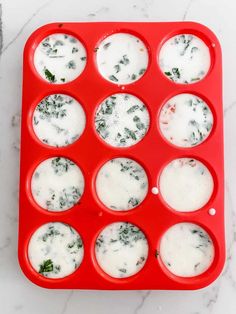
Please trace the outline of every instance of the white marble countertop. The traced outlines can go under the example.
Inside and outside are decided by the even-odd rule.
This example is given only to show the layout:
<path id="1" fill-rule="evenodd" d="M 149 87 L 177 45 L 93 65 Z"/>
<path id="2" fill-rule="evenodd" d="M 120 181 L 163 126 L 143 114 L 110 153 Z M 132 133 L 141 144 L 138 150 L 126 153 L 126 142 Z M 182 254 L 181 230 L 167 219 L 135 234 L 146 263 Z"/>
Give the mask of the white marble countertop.
<path id="1" fill-rule="evenodd" d="M 120 313 L 129 314 L 150 314 L 154 313 L 169 314 L 209 314 L 236 313 L 236 206 L 236 159 L 236 147 L 234 143 L 236 134 L 235 121 L 236 111 L 235 76 L 236 66 L 236 24 L 235 20 L 236 0 L 166 0 L 162 1 L 158 0 L 60 0 L 0 0 L 0 17 L 2 21 L 2 31 L 0 35 L 0 93 L 1 97 L 0 104 L 1 111 L 0 118 L 0 234 L 0 314 L 20 313 L 25 314 L 71 314 L 75 313 L 96 314 Z M 224 64 L 224 102 L 225 126 L 226 202 L 227 262 L 223 273 L 215 283 L 203 290 L 187 292 L 175 291 L 130 291 L 126 292 L 78 291 L 56 291 L 42 289 L 30 283 L 24 276 L 20 270 L 17 259 L 18 198 L 19 144 L 20 133 L 19 129 L 21 106 L 21 91 L 22 49 L 27 38 L 35 29 L 44 24 L 55 21 L 176 21 L 187 20 L 200 22 L 211 28 L 215 32 L 222 44 Z"/>

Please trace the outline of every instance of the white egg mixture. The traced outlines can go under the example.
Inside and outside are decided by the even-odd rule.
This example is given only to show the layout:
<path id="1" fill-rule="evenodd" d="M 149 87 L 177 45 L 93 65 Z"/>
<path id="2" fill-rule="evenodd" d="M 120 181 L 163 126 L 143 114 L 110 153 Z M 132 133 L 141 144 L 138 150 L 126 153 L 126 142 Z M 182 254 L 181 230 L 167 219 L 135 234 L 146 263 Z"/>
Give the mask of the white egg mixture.
<path id="1" fill-rule="evenodd" d="M 168 229 L 161 239 L 160 248 L 160 257 L 164 264 L 170 272 L 178 276 L 185 277 L 191 277 L 199 275 L 206 271 L 211 265 L 213 261 L 214 257 L 214 246 L 212 241 L 210 237 L 206 231 L 198 225 L 190 223 L 180 223 L 175 225 Z"/>
<path id="2" fill-rule="evenodd" d="M 50 278 L 62 278 L 74 272 L 81 264 L 84 254 L 83 243 L 79 234 L 70 226 L 66 224 L 57 222 L 54 222 L 43 225 L 35 231 L 30 240 L 28 248 L 28 256 L 31 264 L 34 269 L 43 276 Z"/>
<path id="3" fill-rule="evenodd" d="M 182 147 L 191 147 L 196 146 L 202 143 L 209 135 L 212 129 L 213 125 L 213 116 L 211 111 L 207 104 L 200 98 L 194 95 L 190 94 L 179 94 L 170 99 L 163 107 L 160 114 L 159 119 L 159 123 L 160 129 L 164 137 L 171 143 L 177 146 Z"/>
<path id="4" fill-rule="evenodd" d="M 164 168 L 160 176 L 159 187 L 161 195 L 166 203 L 171 207 L 177 211 L 188 212 L 194 211 L 199 209 L 203 207 L 209 200 L 213 192 L 214 182 L 211 174 L 205 165 L 199 161 L 195 159 L 189 158 L 180 158 L 172 161 Z"/>
<path id="5" fill-rule="evenodd" d="M 146 107 L 141 100 L 134 96 L 129 94 L 122 93 L 118 93 L 108 97 L 100 104 L 96 112 L 95 117 L 95 124 L 96 130 L 99 136 L 107 143 L 115 147 L 128 147 L 133 145 L 139 142 L 145 135 L 149 127 L 149 114 Z"/>
<path id="6" fill-rule="evenodd" d="M 63 211 L 69 209 L 75 205 L 80 199 L 83 193 L 84 189 L 84 180 L 83 175 L 81 171 L 77 165 L 72 161 L 66 158 L 60 157 L 56 157 L 47 159 L 38 165 L 33 174 L 31 181 L 31 189 L 34 200 L 43 208 L 49 211 Z"/>
<path id="7" fill-rule="evenodd" d="M 147 49 L 142 41 L 137 37 L 133 35 L 126 33 L 116 33 L 105 38 L 96 49 L 97 61 L 98 70 L 104 78 L 114 83 L 119 84 L 128 84 L 134 82 L 138 80 L 143 76 L 146 71 L 148 64 L 148 53 Z"/>
<path id="8" fill-rule="evenodd" d="M 83 109 L 79 103 L 73 98 L 67 95 L 61 94 L 54 94 L 44 98 L 38 105 L 35 109 L 33 116 L 33 128 L 35 133 L 39 140 L 46 144 L 50 146 L 61 147 L 66 146 L 76 141 L 81 135 L 85 127 L 86 118 Z"/>
<path id="9" fill-rule="evenodd" d="M 138 163 L 133 160 L 126 158 L 115 158 L 105 163 L 99 171 L 97 175 L 96 182 L 96 189 L 99 199 L 103 202 L 105 206 L 115 211 L 123 211 L 132 209 L 136 207 L 143 201 L 147 194 L 148 188 L 148 179 L 145 171 Z"/>
<path id="10" fill-rule="evenodd" d="M 160 67 L 165 76 L 176 83 L 187 84 L 195 83 L 204 78 L 207 74 L 211 65 L 211 61 L 210 52 L 208 47 L 204 41 L 194 35 L 190 34 L 181 34 L 173 37 L 166 41 L 162 47 L 159 54 L 158 59 Z"/>
<path id="11" fill-rule="evenodd" d="M 73 80 L 79 76 L 85 68 L 86 62 L 86 52 L 84 47 L 80 41 L 74 37 L 70 35 L 66 34 L 57 33 L 48 36 L 42 40 L 42 41 L 37 47 L 34 54 L 34 64 L 37 71 L 42 78 L 47 81 L 51 83 L 57 84 L 61 84 L 69 82 Z"/>
<path id="12" fill-rule="evenodd" d="M 102 269 L 106 273 L 112 277 L 117 278 L 124 278 L 129 277 L 135 274 L 140 271 L 143 267 L 146 261 L 148 253 L 148 244 L 146 238 L 144 234 L 138 227 L 126 222 L 118 222 L 107 226 L 99 235 L 96 241 L 95 250 L 97 262 Z"/>

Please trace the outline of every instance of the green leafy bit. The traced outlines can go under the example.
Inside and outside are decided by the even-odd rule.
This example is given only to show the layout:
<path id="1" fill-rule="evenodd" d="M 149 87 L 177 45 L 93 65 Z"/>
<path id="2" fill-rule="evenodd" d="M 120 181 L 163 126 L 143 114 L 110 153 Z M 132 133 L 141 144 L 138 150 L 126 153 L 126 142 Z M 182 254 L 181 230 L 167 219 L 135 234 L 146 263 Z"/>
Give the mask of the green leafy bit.
<path id="1" fill-rule="evenodd" d="M 104 43 L 103 47 L 106 51 L 108 48 L 111 44 L 110 42 L 109 42 L 105 44 Z"/>
<path id="2" fill-rule="evenodd" d="M 119 64 L 118 64 L 114 66 L 116 73 L 120 72 L 121 68 Z"/>
<path id="3" fill-rule="evenodd" d="M 133 140 L 137 140 L 137 138 L 134 131 L 130 130 L 129 128 L 125 127 L 124 130 L 127 136 L 127 138 L 132 138 Z"/>
<path id="4" fill-rule="evenodd" d="M 118 234 L 118 238 L 121 243 L 126 246 L 127 245 L 132 245 L 133 242 L 136 242 L 140 240 L 145 240 L 145 237 L 141 230 L 137 227 L 129 223 L 122 223 L 120 226 Z"/>
<path id="5" fill-rule="evenodd" d="M 129 114 L 134 112 L 139 109 L 139 106 L 138 105 L 134 105 L 128 109 L 127 112 Z"/>
<path id="6" fill-rule="evenodd" d="M 116 76 L 112 75 L 110 75 L 109 78 L 111 81 L 118 82 L 118 80 Z"/>
<path id="7" fill-rule="evenodd" d="M 77 53 L 78 52 L 78 48 L 77 47 L 73 47 L 72 50 L 72 54 Z"/>
<path id="8" fill-rule="evenodd" d="M 140 202 L 138 198 L 132 197 L 131 197 L 128 202 L 128 206 L 129 205 L 132 207 L 136 207 Z"/>
<path id="9" fill-rule="evenodd" d="M 141 256 L 138 261 L 137 260 L 136 266 L 142 265 L 145 260 L 145 257 L 143 256 Z"/>
<path id="10" fill-rule="evenodd" d="M 140 68 L 139 74 L 140 76 L 144 74 L 146 71 L 145 67 L 144 69 L 143 67 L 141 70 Z"/>
<path id="11" fill-rule="evenodd" d="M 119 61 L 120 64 L 127 65 L 131 62 L 130 61 L 127 56 L 128 55 L 123 55 L 122 59 Z"/>
<path id="12" fill-rule="evenodd" d="M 44 72 L 45 76 L 48 81 L 53 83 L 57 81 L 55 79 L 55 75 L 54 75 L 46 68 L 44 68 Z"/>
<path id="13" fill-rule="evenodd" d="M 174 76 L 178 79 L 180 78 L 180 72 L 178 68 L 172 68 L 172 72 Z"/>
<path id="14" fill-rule="evenodd" d="M 76 69 L 76 64 L 74 60 L 70 60 L 67 64 L 68 65 L 66 65 L 68 69 Z"/>
<path id="15" fill-rule="evenodd" d="M 53 158 L 51 162 L 52 167 L 56 175 L 61 175 L 68 171 L 69 167 L 74 166 L 76 165 L 70 160 L 65 158 L 58 157 L 54 158 Z"/>
<path id="16" fill-rule="evenodd" d="M 53 270 L 53 263 L 51 259 L 50 259 L 43 261 L 43 263 L 41 264 L 40 265 L 39 273 L 42 274 L 50 272 L 54 271 Z"/>
<path id="17" fill-rule="evenodd" d="M 120 268 L 119 271 L 123 273 L 127 273 L 127 269 L 123 268 Z"/>

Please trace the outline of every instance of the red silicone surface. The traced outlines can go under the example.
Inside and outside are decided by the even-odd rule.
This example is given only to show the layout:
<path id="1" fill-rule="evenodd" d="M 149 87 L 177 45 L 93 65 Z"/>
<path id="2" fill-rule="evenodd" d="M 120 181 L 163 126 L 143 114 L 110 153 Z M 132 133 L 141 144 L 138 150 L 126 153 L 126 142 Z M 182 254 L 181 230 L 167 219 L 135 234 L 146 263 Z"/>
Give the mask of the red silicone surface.
<path id="1" fill-rule="evenodd" d="M 22 270 L 29 279 L 36 284 L 48 288 L 89 289 L 196 289 L 208 285 L 218 277 L 223 267 L 225 256 L 224 223 L 224 183 L 223 158 L 222 76 L 221 46 L 214 34 L 205 26 L 191 22 L 151 23 L 104 22 L 99 23 L 55 23 L 44 26 L 35 31 L 27 41 L 24 52 L 23 81 L 22 128 L 21 139 L 20 195 L 19 242 L 19 259 Z M 55 221 L 68 223 L 78 231 L 84 243 L 84 258 L 79 268 L 72 274 L 62 279 L 51 279 L 43 277 L 31 267 L 27 254 L 28 243 L 33 232 L 44 223 Z M 198 211 L 187 213 L 174 212 L 164 203 L 160 195 L 151 194 L 152 187 L 158 186 L 159 176 L 164 166 L 172 160 L 180 157 L 192 157 L 204 162 L 211 170 L 215 183 L 214 192 L 209 202 Z M 210 268 L 204 274 L 191 278 L 181 278 L 170 273 L 161 262 L 160 257 L 154 257 L 162 235 L 171 225 L 180 222 L 191 222 L 199 224 L 210 234 L 215 246 L 215 258 Z M 105 226 L 116 221 L 128 221 L 140 227 L 146 235 L 149 245 L 149 253 L 147 261 L 142 270 L 134 276 L 123 279 L 113 279 L 100 269 L 95 259 L 94 248 L 96 237 Z M 143 140 L 130 148 L 117 148 L 109 146 L 100 139 L 95 130 L 93 121 L 96 109 L 103 99 L 117 92 L 131 93 L 144 101 L 150 113 L 150 128 Z M 176 94 L 185 92 L 194 93 L 207 101 L 214 115 L 214 127 L 209 137 L 200 145 L 190 148 L 178 148 L 168 143 L 161 135 L 157 121 L 160 110 L 165 101 Z M 43 210 L 34 202 L 30 189 L 31 176 L 37 165 L 43 160 L 55 156 L 69 157 L 81 168 L 85 179 L 85 191 L 79 203 L 69 210 L 57 213 Z M 124 212 L 115 212 L 107 209 L 97 198 L 95 188 L 95 180 L 98 169 L 107 161 L 116 157 L 127 157 L 135 160 L 143 166 L 147 173 L 149 181 L 149 192 L 142 204 L 133 210 Z M 54 93 L 62 93 L 70 95 L 80 102 L 86 114 L 86 129 L 79 139 L 67 147 L 55 148 L 42 144 L 34 134 L 31 122 L 35 106 L 46 96 Z M 95 49 L 101 40 L 115 32 L 127 32 L 142 38 L 149 51 L 149 66 L 144 76 L 132 84 L 121 86 L 109 82 L 102 77 L 97 70 Z M 211 67 L 206 77 L 197 83 L 187 85 L 175 84 L 163 75 L 157 63 L 157 55 L 163 42 L 172 36 L 181 33 L 192 33 L 203 39 L 210 49 L 212 62 Z M 58 85 L 46 82 L 37 73 L 33 64 L 34 50 L 43 38 L 55 32 L 71 34 L 81 40 L 87 51 L 87 64 L 82 74 L 72 82 Z M 216 215 L 212 216 L 208 213 L 210 208 L 216 208 Z"/>

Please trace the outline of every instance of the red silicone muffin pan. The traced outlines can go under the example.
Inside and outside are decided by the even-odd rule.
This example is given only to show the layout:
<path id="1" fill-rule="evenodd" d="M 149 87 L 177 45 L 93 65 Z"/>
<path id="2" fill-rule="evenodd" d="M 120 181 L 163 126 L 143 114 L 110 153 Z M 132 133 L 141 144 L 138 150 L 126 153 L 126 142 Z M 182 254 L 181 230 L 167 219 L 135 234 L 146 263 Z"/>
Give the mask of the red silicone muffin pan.
<path id="1" fill-rule="evenodd" d="M 19 261 L 24 274 L 37 285 L 48 288 L 65 289 L 105 289 L 112 290 L 149 289 L 197 289 L 208 285 L 218 277 L 223 267 L 225 258 L 224 221 L 224 190 L 223 145 L 222 86 L 222 66 L 220 45 L 215 35 L 205 26 L 190 22 L 145 23 L 111 22 L 101 23 L 55 23 L 43 26 L 34 32 L 27 41 L 24 52 L 23 79 L 23 92 L 21 146 L 19 239 Z M 27 252 L 29 241 L 34 231 L 46 222 L 66 222 L 79 232 L 84 242 L 84 257 L 80 266 L 73 274 L 61 279 L 44 278 L 31 267 Z M 163 201 L 160 196 L 151 192 L 152 188 L 157 186 L 160 174 L 164 166 L 172 160 L 180 157 L 189 157 L 198 159 L 206 164 L 211 171 L 214 181 L 214 191 L 210 200 L 204 207 L 197 211 L 184 213 L 171 210 Z M 184 278 L 176 276 L 169 272 L 156 254 L 162 234 L 171 226 L 180 222 L 191 222 L 202 226 L 212 238 L 215 249 L 214 261 L 206 272 L 196 277 Z M 95 241 L 101 230 L 109 224 L 120 221 L 126 221 L 137 225 L 146 235 L 149 247 L 147 262 L 140 272 L 128 278 L 118 279 L 113 278 L 104 273 L 97 264 L 94 251 Z M 110 146 L 103 142 L 96 133 L 94 126 L 94 116 L 97 107 L 107 96 L 119 92 L 133 94 L 143 100 L 149 110 L 150 118 L 150 125 L 148 133 L 140 142 L 130 147 L 119 148 Z M 158 116 L 162 105 L 170 98 L 179 93 L 193 93 L 207 100 L 214 117 L 214 127 L 209 137 L 202 144 L 189 148 L 177 147 L 168 143 L 163 137 L 159 129 Z M 31 178 L 34 170 L 41 161 L 54 156 L 67 157 L 79 165 L 85 180 L 85 190 L 80 202 L 71 209 L 63 212 L 52 212 L 44 210 L 33 200 L 30 187 Z M 142 165 L 147 173 L 149 184 L 149 191 L 141 205 L 131 211 L 119 212 L 108 210 L 98 199 L 95 189 L 95 178 L 100 167 L 107 161 L 117 157 L 125 157 L 133 159 Z M 40 142 L 34 134 L 32 124 L 32 114 L 36 106 L 45 96 L 57 93 L 67 94 L 79 100 L 86 114 L 86 127 L 81 137 L 72 144 L 65 147 L 50 147 Z M 96 48 L 105 37 L 117 32 L 127 32 L 142 39 L 149 51 L 149 63 L 147 71 L 139 80 L 127 85 L 118 85 L 106 80 L 99 74 L 96 63 Z M 40 77 L 33 64 L 33 58 L 36 47 L 45 37 L 54 33 L 63 33 L 72 35 L 82 42 L 87 52 L 87 63 L 81 75 L 73 81 L 63 84 L 51 84 Z M 163 75 L 157 61 L 157 56 L 163 43 L 172 36 L 183 33 L 196 35 L 206 43 L 211 53 L 211 66 L 207 75 L 200 81 L 193 84 L 176 84 Z M 217 211 L 215 215 L 208 214 L 211 207 Z"/>

